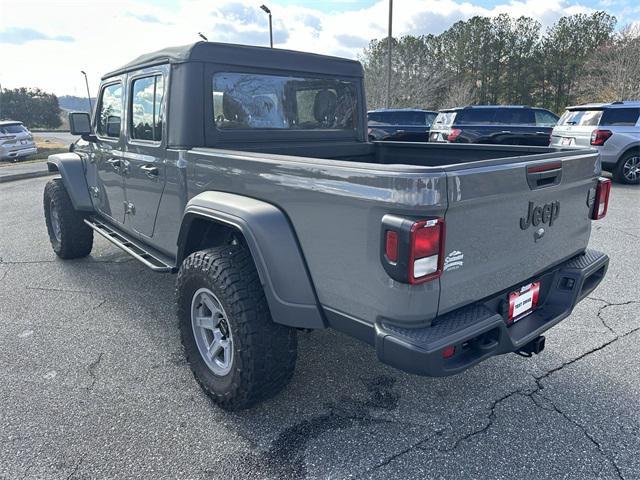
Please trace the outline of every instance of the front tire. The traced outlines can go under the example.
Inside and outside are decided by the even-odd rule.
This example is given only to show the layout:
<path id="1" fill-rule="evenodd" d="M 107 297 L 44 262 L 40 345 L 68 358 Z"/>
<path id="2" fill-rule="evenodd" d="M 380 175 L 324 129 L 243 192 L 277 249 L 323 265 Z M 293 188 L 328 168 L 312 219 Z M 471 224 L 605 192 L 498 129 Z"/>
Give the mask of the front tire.
<path id="1" fill-rule="evenodd" d="M 613 171 L 614 178 L 617 182 L 627 184 L 640 184 L 640 152 L 636 152 L 632 151 L 624 155 L 617 163 Z"/>
<path id="2" fill-rule="evenodd" d="M 272 321 L 262 286 L 249 250 L 242 245 L 229 245 L 195 252 L 185 259 L 178 274 L 176 290 L 179 326 L 186 357 L 196 379 L 206 393 L 221 407 L 228 410 L 241 410 L 252 406 L 279 393 L 289 382 L 294 372 L 297 353 L 297 339 L 295 330 Z"/>
<path id="3" fill-rule="evenodd" d="M 43 203 L 46 226 L 52 247 L 57 256 L 63 259 L 71 259 L 85 257 L 91 253 L 93 242 L 93 230 L 84 223 L 84 215 L 75 210 L 61 178 L 55 178 L 47 183 L 44 190 Z"/>

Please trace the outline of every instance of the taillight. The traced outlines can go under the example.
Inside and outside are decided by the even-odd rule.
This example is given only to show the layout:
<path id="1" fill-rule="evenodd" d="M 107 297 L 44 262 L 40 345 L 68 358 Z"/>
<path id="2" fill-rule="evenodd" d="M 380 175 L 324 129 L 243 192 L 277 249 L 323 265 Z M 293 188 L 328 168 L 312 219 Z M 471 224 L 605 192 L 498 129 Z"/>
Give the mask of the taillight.
<path id="1" fill-rule="evenodd" d="M 387 229 L 385 237 L 385 254 L 387 258 L 390 262 L 397 262 L 398 258 L 398 233 Z"/>
<path id="2" fill-rule="evenodd" d="M 605 130 L 597 129 L 592 132 L 590 144 L 594 146 L 601 146 L 605 144 L 605 143 L 614 133 L 609 130 Z"/>
<path id="3" fill-rule="evenodd" d="M 444 256 L 444 239 L 445 229 L 444 218 L 434 218 L 417 221 L 387 214 L 383 219 L 383 241 L 381 258 L 384 268 L 391 277 L 400 282 L 412 284 L 419 284 L 439 277 L 442 271 Z"/>
<path id="4" fill-rule="evenodd" d="M 442 235 L 441 236 L 443 221 L 439 219 L 433 219 L 414 223 L 411 229 L 410 258 L 409 267 L 409 280 L 411 284 L 421 283 L 432 278 L 434 274 L 440 274 L 440 251 Z"/>
<path id="5" fill-rule="evenodd" d="M 611 179 L 600 177 L 597 184 L 596 189 L 595 199 L 591 216 L 592 220 L 597 220 L 601 219 L 607 214 L 609 198 L 611 187 Z"/>
<path id="6" fill-rule="evenodd" d="M 447 137 L 447 141 L 452 142 L 456 141 L 460 135 L 462 131 L 461 129 L 453 128 L 449 130 Z"/>

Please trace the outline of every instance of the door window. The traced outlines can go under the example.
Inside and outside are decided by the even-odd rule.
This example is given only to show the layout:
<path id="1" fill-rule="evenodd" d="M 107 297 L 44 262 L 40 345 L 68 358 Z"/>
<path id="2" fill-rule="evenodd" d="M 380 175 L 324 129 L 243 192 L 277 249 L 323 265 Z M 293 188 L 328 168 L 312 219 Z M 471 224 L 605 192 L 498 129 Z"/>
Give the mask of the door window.
<path id="1" fill-rule="evenodd" d="M 496 114 L 494 123 L 498 124 L 515 125 L 535 125 L 535 118 L 533 112 L 527 108 L 498 108 Z"/>
<path id="2" fill-rule="evenodd" d="M 154 75 L 154 76 L 139 78 L 133 81 L 132 87 L 131 104 L 131 110 L 130 135 L 132 139 L 160 142 L 162 138 L 163 116 L 162 106 L 163 102 L 164 86 L 164 78 L 160 75 Z"/>
<path id="3" fill-rule="evenodd" d="M 104 137 L 119 138 L 120 134 L 120 129 L 122 114 L 122 87 L 120 83 L 105 86 L 102 91 L 97 119 L 98 119 L 97 129 L 97 133 Z"/>

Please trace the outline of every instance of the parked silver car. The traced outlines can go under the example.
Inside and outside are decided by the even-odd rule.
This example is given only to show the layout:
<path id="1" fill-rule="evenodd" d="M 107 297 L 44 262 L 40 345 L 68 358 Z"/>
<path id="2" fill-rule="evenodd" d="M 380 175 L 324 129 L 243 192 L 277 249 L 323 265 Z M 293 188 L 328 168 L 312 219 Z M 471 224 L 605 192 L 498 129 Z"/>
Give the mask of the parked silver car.
<path id="1" fill-rule="evenodd" d="M 37 153 L 37 149 L 32 135 L 26 127 L 21 122 L 15 121 L 0 121 L 0 160 L 9 160 L 18 161 L 30 155 Z"/>
<path id="2" fill-rule="evenodd" d="M 640 184 L 640 101 L 625 101 L 621 102 L 590 104 L 568 107 L 553 130 L 551 140 L 551 146 L 560 146 L 593 147 L 599 151 L 603 169 L 612 172 L 616 181 L 629 184 Z"/>

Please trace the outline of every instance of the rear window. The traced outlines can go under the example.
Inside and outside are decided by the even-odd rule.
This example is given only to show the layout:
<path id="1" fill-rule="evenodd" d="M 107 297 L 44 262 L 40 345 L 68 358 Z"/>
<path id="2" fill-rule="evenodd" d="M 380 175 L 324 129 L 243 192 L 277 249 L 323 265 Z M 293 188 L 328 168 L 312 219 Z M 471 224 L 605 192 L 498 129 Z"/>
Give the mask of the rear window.
<path id="1" fill-rule="evenodd" d="M 356 100 L 356 85 L 353 81 L 292 76 L 283 76 L 230 72 L 213 74 L 213 108 L 215 124 L 220 129 L 264 129 L 315 130 L 352 130 L 356 128 L 357 105 Z"/>
<path id="2" fill-rule="evenodd" d="M 411 125 L 422 126 L 429 125 L 431 120 L 435 117 L 433 115 L 429 120 L 428 118 L 425 112 L 403 111 L 390 111 L 388 112 L 373 112 L 368 114 L 368 120 L 372 123 L 376 123 L 394 125 Z"/>
<path id="3" fill-rule="evenodd" d="M 536 109 L 534 111 L 536 123 L 537 126 L 547 127 L 551 127 L 555 126 L 559 118 L 554 114 L 546 110 L 542 109 Z"/>
<path id="4" fill-rule="evenodd" d="M 439 112 L 433 121 L 432 128 L 436 128 L 447 127 L 451 125 L 456 116 L 456 112 Z"/>
<path id="5" fill-rule="evenodd" d="M 604 110 L 599 125 L 604 126 L 635 126 L 640 115 L 640 108 L 610 108 Z"/>
<path id="6" fill-rule="evenodd" d="M 23 125 L 19 124 L 15 124 L 11 125 L 8 125 L 0 126 L 0 134 L 14 134 L 23 133 L 27 131 L 25 127 Z"/>
<path id="7" fill-rule="evenodd" d="M 603 110 L 566 110 L 558 122 L 558 125 L 579 126 L 598 126 L 603 113 Z"/>

